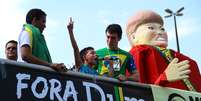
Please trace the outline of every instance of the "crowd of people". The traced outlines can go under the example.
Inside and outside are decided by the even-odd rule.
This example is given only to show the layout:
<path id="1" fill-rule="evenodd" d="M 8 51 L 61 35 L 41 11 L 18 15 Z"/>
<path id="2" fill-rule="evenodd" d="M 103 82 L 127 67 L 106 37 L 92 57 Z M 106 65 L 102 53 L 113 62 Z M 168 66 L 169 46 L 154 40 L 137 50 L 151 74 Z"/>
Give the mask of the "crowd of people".
<path id="1" fill-rule="evenodd" d="M 105 33 L 107 45 L 101 49 L 97 49 L 97 50 L 90 46 L 80 50 L 75 39 L 73 30 L 74 28 L 74 23 L 72 17 L 67 24 L 68 32 L 73 50 L 75 62 L 75 71 L 88 74 L 108 77 L 115 78 L 121 81 L 127 80 L 149 84 L 153 84 L 162 86 L 169 87 L 186 90 L 201 92 L 201 78 L 199 70 L 197 65 L 195 61 L 188 57 L 180 53 L 167 48 L 168 44 L 168 36 L 163 27 L 163 20 L 160 15 L 152 11 L 141 11 L 129 19 L 127 24 L 126 31 L 128 39 L 131 45 L 131 50 L 127 52 L 123 50 L 119 47 L 119 43 L 122 37 L 122 27 L 118 24 L 109 24 L 106 28 Z M 41 65 L 54 69 L 55 71 L 62 72 L 67 71 L 66 66 L 62 63 L 56 63 L 52 62 L 50 53 L 49 52 L 44 35 L 42 34 L 44 29 L 46 26 L 46 13 L 40 9 L 31 9 L 26 16 L 26 24 L 23 25 L 23 29 L 19 35 L 18 42 L 12 40 L 7 43 L 5 47 L 6 49 L 5 51 L 7 59 Z"/>
<path id="2" fill-rule="evenodd" d="M 118 24 L 111 24 L 106 28 L 105 32 L 107 44 L 106 48 L 101 49 L 97 50 L 90 46 L 80 50 L 74 37 L 73 28 L 74 23 L 71 17 L 67 25 L 67 27 L 69 34 L 74 53 L 75 65 L 75 70 L 78 72 L 94 75 L 116 78 L 122 81 L 129 80 L 138 81 L 138 78 L 134 61 L 131 55 L 127 52 L 119 48 L 118 44 L 121 39 L 122 35 L 122 27 Z M 24 62 L 41 65 L 51 68 L 59 72 L 68 71 L 64 63 L 53 63 L 46 42 L 45 37 L 42 33 L 46 26 L 46 13 L 40 9 L 32 9 L 27 13 L 26 18 L 26 24 L 24 24 L 21 32 L 18 38 L 18 42 L 13 40 L 9 41 L 6 45 L 5 49 L 6 57 L 7 59 L 17 61 Z"/>

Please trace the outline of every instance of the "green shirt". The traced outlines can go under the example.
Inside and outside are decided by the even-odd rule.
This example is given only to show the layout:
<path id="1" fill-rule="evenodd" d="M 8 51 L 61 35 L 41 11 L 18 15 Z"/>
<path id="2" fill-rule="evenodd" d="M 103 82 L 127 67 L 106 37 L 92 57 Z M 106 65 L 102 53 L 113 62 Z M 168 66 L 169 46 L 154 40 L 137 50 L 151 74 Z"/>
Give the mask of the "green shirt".
<path id="1" fill-rule="evenodd" d="M 114 77 L 116 77 L 120 74 L 125 75 L 126 69 L 130 72 L 133 72 L 135 69 L 135 67 L 133 59 L 131 55 L 127 52 L 121 49 L 115 50 L 111 50 L 107 48 L 102 48 L 104 49 L 97 50 L 96 53 L 98 56 L 100 58 L 109 57 L 107 56 L 111 57 L 112 60 L 114 64 L 113 66 L 114 70 Z M 104 60 L 100 60 L 99 59 L 97 68 L 100 75 L 104 75 L 108 73 L 109 69 L 108 71 L 108 62 Z"/>
<path id="2" fill-rule="evenodd" d="M 24 26 L 24 30 L 28 32 L 29 34 L 29 36 L 31 44 L 30 46 L 32 50 L 32 55 L 33 55 L 40 59 L 49 62 L 47 63 L 52 63 L 51 57 L 47 46 L 46 43 L 44 36 L 37 27 L 34 26 L 30 24 L 25 24 Z"/>

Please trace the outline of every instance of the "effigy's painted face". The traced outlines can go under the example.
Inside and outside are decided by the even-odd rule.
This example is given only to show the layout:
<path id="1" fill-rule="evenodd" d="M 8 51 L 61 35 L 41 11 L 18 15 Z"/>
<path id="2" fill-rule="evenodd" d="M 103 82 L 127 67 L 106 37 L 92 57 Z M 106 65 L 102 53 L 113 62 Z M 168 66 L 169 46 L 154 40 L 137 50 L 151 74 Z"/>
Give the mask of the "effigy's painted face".
<path id="1" fill-rule="evenodd" d="M 157 23 L 145 23 L 147 24 L 143 24 L 139 25 L 135 32 L 133 32 L 131 36 L 133 35 L 133 36 L 132 40 L 130 37 L 130 41 L 134 43 L 131 43 L 135 46 L 136 45 L 144 44 L 149 45 L 162 47 L 166 48 L 168 44 L 168 40 L 167 33 L 166 34 L 165 30 L 161 24 Z"/>

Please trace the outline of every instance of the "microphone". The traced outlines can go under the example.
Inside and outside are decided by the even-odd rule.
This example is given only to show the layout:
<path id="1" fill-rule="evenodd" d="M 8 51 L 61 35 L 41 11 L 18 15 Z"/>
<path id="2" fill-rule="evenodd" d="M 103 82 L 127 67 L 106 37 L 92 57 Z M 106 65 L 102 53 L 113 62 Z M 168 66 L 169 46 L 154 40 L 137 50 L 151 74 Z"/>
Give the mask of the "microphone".
<path id="1" fill-rule="evenodd" d="M 104 60 L 104 58 L 102 57 L 98 57 L 97 60 Z"/>
<path id="2" fill-rule="evenodd" d="M 102 61 L 105 60 L 118 60 L 119 58 L 115 56 L 110 56 L 112 57 L 98 57 L 98 60 Z"/>

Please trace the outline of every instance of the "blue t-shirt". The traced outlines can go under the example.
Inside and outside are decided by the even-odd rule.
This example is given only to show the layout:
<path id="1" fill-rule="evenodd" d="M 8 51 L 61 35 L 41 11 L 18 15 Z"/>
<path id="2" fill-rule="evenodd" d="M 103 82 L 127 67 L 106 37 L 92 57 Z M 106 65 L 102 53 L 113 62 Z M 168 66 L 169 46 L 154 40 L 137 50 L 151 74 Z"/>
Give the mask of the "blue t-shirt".
<path id="1" fill-rule="evenodd" d="M 79 72 L 88 74 L 97 75 L 98 75 L 98 72 L 94 69 L 85 64 L 81 66 L 79 70 Z"/>

